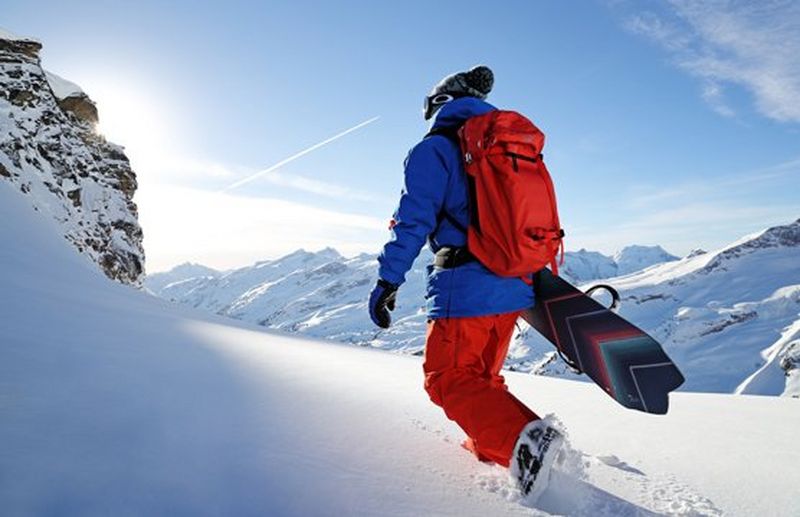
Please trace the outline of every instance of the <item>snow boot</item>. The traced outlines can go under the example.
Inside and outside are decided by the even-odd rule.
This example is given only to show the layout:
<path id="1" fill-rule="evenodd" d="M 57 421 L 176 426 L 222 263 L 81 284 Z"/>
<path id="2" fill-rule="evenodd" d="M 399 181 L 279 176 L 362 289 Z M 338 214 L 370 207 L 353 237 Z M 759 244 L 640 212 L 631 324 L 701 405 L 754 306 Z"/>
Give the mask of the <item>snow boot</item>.
<path id="1" fill-rule="evenodd" d="M 546 420 L 539 419 L 528 423 L 523 429 L 515 446 L 510 466 L 510 475 L 519 488 L 523 499 L 526 503 L 533 504 L 547 488 L 552 465 L 563 442 L 563 434 Z"/>

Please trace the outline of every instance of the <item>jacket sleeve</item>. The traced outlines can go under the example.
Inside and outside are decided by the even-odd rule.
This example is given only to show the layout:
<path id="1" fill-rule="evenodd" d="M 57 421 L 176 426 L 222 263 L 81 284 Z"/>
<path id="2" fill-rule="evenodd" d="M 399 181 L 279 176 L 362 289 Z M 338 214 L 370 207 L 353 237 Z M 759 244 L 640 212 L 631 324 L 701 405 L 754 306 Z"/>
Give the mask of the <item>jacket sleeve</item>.
<path id="1" fill-rule="evenodd" d="M 437 139 L 428 137 L 411 150 L 405 162 L 404 184 L 398 208 L 395 212 L 391 239 L 384 247 L 378 258 L 379 264 L 379 277 L 398 286 L 405 281 L 405 275 L 411 268 L 430 234 L 436 229 L 438 218 L 443 206 L 448 178 L 448 171 L 442 150 L 435 145 Z"/>

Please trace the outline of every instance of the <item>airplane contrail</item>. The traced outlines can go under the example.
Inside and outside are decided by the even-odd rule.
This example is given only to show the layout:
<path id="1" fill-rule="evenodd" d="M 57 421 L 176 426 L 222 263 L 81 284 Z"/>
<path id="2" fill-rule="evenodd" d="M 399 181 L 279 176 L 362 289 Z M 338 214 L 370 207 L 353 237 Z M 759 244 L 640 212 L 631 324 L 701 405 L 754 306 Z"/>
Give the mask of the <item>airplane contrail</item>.
<path id="1" fill-rule="evenodd" d="M 358 124 L 335 135 L 309 147 L 269 167 L 233 183 L 218 192 L 220 193 L 229 191 L 251 182 L 311 152 L 336 140 L 369 124 L 381 118 L 376 116 Z"/>

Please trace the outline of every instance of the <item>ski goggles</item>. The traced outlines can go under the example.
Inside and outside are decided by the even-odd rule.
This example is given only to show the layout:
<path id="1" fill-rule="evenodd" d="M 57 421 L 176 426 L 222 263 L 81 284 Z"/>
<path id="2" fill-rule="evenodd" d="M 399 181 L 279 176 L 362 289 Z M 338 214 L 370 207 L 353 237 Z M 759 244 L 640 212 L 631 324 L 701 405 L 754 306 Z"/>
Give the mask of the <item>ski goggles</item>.
<path id="1" fill-rule="evenodd" d="M 424 100 L 423 111 L 425 120 L 429 120 L 441 105 L 454 100 L 455 96 L 448 94 L 438 94 L 433 96 L 426 96 Z"/>

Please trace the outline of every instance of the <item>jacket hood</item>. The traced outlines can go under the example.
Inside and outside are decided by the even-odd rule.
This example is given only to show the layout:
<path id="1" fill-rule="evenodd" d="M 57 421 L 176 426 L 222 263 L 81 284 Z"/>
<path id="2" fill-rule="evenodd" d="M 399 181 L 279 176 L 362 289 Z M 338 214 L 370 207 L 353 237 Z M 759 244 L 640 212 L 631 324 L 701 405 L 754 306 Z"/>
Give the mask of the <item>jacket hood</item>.
<path id="1" fill-rule="evenodd" d="M 469 118 L 484 114 L 497 108 L 486 102 L 475 97 L 462 97 L 453 100 L 447 103 L 440 108 L 433 121 L 432 128 L 441 127 L 450 127 L 459 125 Z"/>

